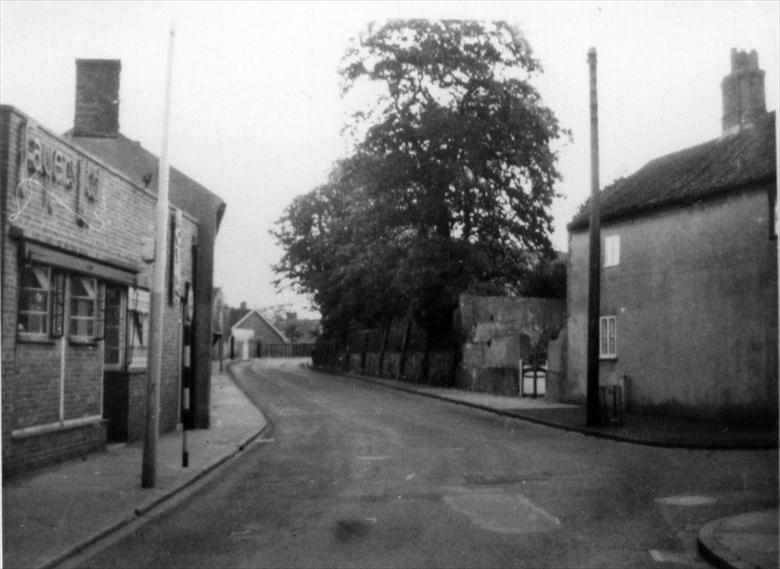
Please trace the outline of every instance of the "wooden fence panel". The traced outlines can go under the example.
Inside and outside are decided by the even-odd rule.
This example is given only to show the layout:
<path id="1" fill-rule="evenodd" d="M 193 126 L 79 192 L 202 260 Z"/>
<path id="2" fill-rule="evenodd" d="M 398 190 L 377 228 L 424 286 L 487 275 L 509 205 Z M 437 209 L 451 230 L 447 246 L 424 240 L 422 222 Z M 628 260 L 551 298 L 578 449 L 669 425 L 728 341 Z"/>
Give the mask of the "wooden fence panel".
<path id="1" fill-rule="evenodd" d="M 313 343 L 291 344 L 266 344 L 262 344 L 260 357 L 273 357 L 280 358 L 303 357 L 311 357 L 314 345 Z"/>

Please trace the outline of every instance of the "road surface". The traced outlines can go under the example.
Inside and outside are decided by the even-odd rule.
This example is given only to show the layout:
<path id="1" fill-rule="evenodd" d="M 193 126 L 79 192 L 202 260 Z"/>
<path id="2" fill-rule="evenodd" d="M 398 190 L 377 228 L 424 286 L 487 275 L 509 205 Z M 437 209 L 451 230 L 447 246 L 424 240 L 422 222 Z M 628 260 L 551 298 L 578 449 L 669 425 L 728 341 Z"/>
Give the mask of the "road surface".
<path id="1" fill-rule="evenodd" d="M 777 506 L 777 451 L 697 451 L 653 448 L 593 438 L 502 417 L 474 409 L 390 389 L 353 378 L 310 371 L 300 360 L 256 360 L 238 366 L 238 382 L 272 424 L 264 442 L 254 445 L 232 467 L 192 499 L 87 561 L 82 567 L 336 567 L 340 568 L 439 567 L 527 567 L 531 568 L 594 567 L 709 567 L 695 552 L 695 533 L 707 521 L 740 512 Z"/>

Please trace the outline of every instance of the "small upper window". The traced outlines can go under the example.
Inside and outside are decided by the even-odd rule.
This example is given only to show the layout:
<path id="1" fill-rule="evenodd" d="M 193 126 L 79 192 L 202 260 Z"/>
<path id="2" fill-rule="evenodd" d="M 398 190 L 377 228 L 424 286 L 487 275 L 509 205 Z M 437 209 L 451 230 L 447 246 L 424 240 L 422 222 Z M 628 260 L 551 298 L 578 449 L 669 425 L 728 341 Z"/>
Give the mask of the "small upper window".
<path id="1" fill-rule="evenodd" d="M 49 331 L 49 318 L 51 279 L 51 270 L 47 267 L 24 266 L 22 270 L 22 284 L 20 296 L 18 328 L 19 332 L 27 334 L 47 335 Z"/>
<path id="2" fill-rule="evenodd" d="M 610 235 L 605 238 L 604 243 L 604 267 L 610 267 L 619 265 L 620 259 L 620 235 Z"/>

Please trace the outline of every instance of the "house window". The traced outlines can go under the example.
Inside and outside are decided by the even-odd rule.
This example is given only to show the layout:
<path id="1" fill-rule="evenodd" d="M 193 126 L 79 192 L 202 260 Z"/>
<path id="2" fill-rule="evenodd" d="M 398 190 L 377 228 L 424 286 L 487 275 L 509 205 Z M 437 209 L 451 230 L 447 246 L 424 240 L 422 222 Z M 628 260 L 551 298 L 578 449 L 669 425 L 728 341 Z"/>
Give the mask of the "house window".
<path id="1" fill-rule="evenodd" d="M 602 359 L 613 359 L 617 357 L 616 348 L 616 316 L 604 316 L 600 317 L 599 338 L 599 357 Z"/>
<path id="2" fill-rule="evenodd" d="M 94 340 L 98 335 L 98 284 L 96 279 L 79 276 L 70 276 L 70 298 L 69 335 L 71 339 L 82 340 Z"/>
<path id="3" fill-rule="evenodd" d="M 124 335 L 123 288 L 115 286 L 106 286 L 105 303 L 104 344 L 104 364 L 111 366 L 116 366 L 122 364 L 123 340 Z"/>
<path id="4" fill-rule="evenodd" d="M 604 244 L 605 249 L 604 254 L 604 267 L 618 266 L 620 259 L 620 235 L 612 235 L 605 237 Z"/>
<path id="5" fill-rule="evenodd" d="M 23 334 L 38 335 L 48 335 L 50 330 L 49 314 L 51 298 L 51 269 L 47 267 L 33 266 L 24 266 L 22 270 L 18 326 L 18 331 Z"/>
<path id="6" fill-rule="evenodd" d="M 128 292 L 128 333 L 130 338 L 129 347 L 130 352 L 128 356 L 130 367 L 146 367 L 148 354 L 149 332 L 149 319 L 150 297 L 148 291 L 131 288 Z"/>

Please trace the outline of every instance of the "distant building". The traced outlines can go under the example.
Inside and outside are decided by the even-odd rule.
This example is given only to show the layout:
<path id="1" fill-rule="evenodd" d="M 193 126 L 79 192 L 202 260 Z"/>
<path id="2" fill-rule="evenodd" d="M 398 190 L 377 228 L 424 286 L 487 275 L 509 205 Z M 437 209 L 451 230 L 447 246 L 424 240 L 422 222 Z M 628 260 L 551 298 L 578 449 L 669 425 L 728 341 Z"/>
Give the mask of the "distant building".
<path id="1" fill-rule="evenodd" d="M 104 143 L 118 147 L 126 142 L 116 131 L 119 61 L 78 62 L 76 129 L 81 136 L 59 136 L 12 106 L 0 106 L 0 246 L 2 273 L 2 456 L 4 476 L 106 447 L 106 440 L 133 441 L 144 436 L 150 301 L 151 257 L 155 223 L 156 187 L 146 173 L 156 170 L 156 161 L 144 161 L 143 176 L 118 161 L 147 158 L 136 142 L 134 152 L 117 152 L 117 161 L 107 159 L 85 134 L 104 137 Z M 185 336 L 182 321 L 194 319 L 196 332 L 202 325 L 210 337 L 210 301 L 203 318 L 196 299 L 211 294 L 211 265 L 203 253 L 211 250 L 224 203 L 199 185 L 187 199 L 171 199 L 163 335 L 163 370 L 160 388 L 160 430 L 169 432 L 181 421 Z M 179 174 L 172 177 L 172 197 L 197 186 Z M 210 373 L 208 350 L 204 358 L 197 355 L 192 359 Z M 193 398 L 202 403 L 202 392 L 196 384 Z"/>
<path id="2" fill-rule="evenodd" d="M 274 326 L 272 322 L 258 310 L 251 310 L 230 327 L 230 334 L 231 352 L 239 359 L 247 359 L 269 355 L 269 346 L 286 346 L 291 344 L 290 340 Z M 279 350 L 279 355 L 288 355 L 286 351 Z"/>
<path id="3" fill-rule="evenodd" d="M 731 51 L 731 73 L 723 79 L 723 133 L 718 139 L 655 159 L 630 176 L 616 181 L 601 192 L 601 297 L 599 350 L 601 383 L 624 383 L 626 403 L 636 411 L 667 413 L 711 419 L 772 422 L 777 420 L 778 382 L 778 325 L 777 240 L 775 210 L 777 197 L 775 113 L 766 113 L 764 94 L 764 72 L 759 69 L 757 54 Z M 570 400 L 583 400 L 586 392 L 588 263 L 588 204 L 569 224 L 568 311 L 568 370 L 561 397 Z"/>

